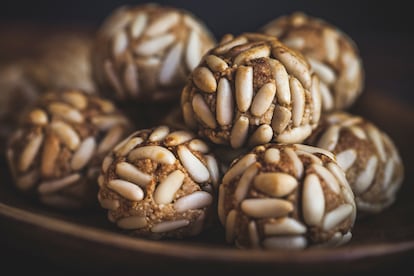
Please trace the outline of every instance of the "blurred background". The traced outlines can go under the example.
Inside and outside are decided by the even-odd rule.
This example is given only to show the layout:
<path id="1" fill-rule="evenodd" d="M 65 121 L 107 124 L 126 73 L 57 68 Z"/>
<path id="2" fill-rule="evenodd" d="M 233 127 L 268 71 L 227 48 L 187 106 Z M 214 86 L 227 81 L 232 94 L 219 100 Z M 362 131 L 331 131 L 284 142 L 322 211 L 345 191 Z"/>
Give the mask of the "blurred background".
<path id="1" fill-rule="evenodd" d="M 411 91 L 413 84 L 412 75 L 414 71 L 413 44 L 414 40 L 412 24 L 412 9 L 408 6 L 410 2 L 397 0 L 391 1 L 330 1 L 326 0 L 268 1 L 260 0 L 240 1 L 211 0 L 207 1 L 165 0 L 156 2 L 185 9 L 191 12 L 205 22 L 218 40 L 225 33 L 237 34 L 246 31 L 254 31 L 276 17 L 300 10 L 314 16 L 322 18 L 335 25 L 350 36 L 356 43 L 359 48 L 366 72 L 366 88 L 372 90 L 379 90 L 384 93 L 401 98 L 414 104 L 414 95 Z M 0 27 L 7 35 L 11 36 L 8 26 L 13 26 L 17 24 L 27 24 L 32 27 L 37 25 L 83 27 L 90 28 L 91 34 L 114 9 L 122 5 L 134 5 L 149 1 L 105 0 L 78 0 L 64 1 L 42 0 L 35 1 L 27 0 L 5 0 L 0 9 Z M 0 42 L 0 55 L 8 55 L 3 48 Z M 8 38 L 3 36 L 2 41 Z"/>
<path id="2" fill-rule="evenodd" d="M 160 0 L 155 2 L 187 9 L 199 17 L 219 36 L 227 32 L 238 33 L 244 31 L 253 31 L 266 22 L 278 16 L 300 10 L 307 12 L 316 16 L 322 17 L 338 26 L 348 33 L 355 35 L 362 32 L 375 32 L 408 33 L 412 32 L 411 21 L 412 10 L 408 7 L 409 1 L 373 1 L 369 0 L 361 1 L 350 0 L 346 1 L 310 0 L 277 1 L 279 0 L 267 1 L 263 0 L 241 1 L 216 0 L 202 1 L 178 0 Z M 113 0 L 78 0 L 64 1 L 42 0 L 35 1 L 27 0 L 6 0 L 6 5 L 3 4 L 0 10 L 0 16 L 2 20 L 22 20 L 46 23 L 68 23 L 97 25 L 115 8 L 121 5 L 133 5 L 149 1 Z"/>

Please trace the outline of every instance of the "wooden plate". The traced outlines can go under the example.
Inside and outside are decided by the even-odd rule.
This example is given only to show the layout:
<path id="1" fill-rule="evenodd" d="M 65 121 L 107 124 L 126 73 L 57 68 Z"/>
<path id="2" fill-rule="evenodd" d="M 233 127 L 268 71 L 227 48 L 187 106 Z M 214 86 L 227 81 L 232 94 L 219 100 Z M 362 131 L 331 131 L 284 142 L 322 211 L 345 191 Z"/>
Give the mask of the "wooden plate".
<path id="1" fill-rule="evenodd" d="M 190 240 L 180 241 L 169 240 L 161 241 L 152 241 L 128 236 L 118 231 L 107 221 L 105 210 L 99 210 L 80 213 L 54 211 L 23 199 L 14 188 L 10 179 L 5 161 L 2 160 L 0 195 L 0 243 L 3 256 L 8 256 L 9 249 L 15 253 L 8 257 L 12 261 L 16 259 L 21 263 L 23 257 L 31 259 L 40 267 L 59 270 L 63 267 L 76 271 L 113 272 L 121 270 L 123 274 L 145 271 L 160 272 L 188 272 L 200 274 L 208 274 L 216 272 L 312 272 L 329 273 L 369 271 L 394 271 L 409 265 L 414 256 L 414 202 L 412 201 L 414 173 L 410 168 L 414 161 L 413 135 L 414 125 L 414 111 L 397 100 L 385 96 L 379 91 L 363 94 L 351 112 L 364 116 L 390 135 L 399 149 L 405 166 L 405 179 L 396 201 L 393 205 L 381 213 L 371 217 L 357 220 L 353 232 L 353 237 L 350 243 L 339 248 L 319 249 L 309 249 L 301 251 L 273 251 L 241 250 L 225 244 L 223 230 L 219 228 L 210 230 L 199 237 Z"/>

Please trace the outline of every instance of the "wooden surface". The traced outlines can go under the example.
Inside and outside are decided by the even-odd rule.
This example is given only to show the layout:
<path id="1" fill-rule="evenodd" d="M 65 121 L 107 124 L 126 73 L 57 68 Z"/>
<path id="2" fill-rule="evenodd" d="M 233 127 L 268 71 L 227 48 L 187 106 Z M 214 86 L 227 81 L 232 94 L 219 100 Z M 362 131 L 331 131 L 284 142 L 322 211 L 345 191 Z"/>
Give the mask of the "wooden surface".
<path id="1" fill-rule="evenodd" d="M 321 274 L 360 272 L 399 272 L 403 269 L 414 271 L 411 267 L 414 260 L 414 202 L 412 198 L 414 191 L 414 146 L 414 113 L 411 92 L 413 85 L 411 78 L 414 64 L 410 55 L 414 39 L 409 37 L 396 38 L 389 34 L 382 36 L 367 36 L 359 42 L 366 71 L 366 89 L 351 111 L 364 116 L 390 135 L 399 149 L 406 169 L 405 179 L 395 204 L 380 214 L 355 223 L 352 241 L 343 247 L 332 249 L 314 249 L 298 252 L 243 251 L 224 244 L 222 228 L 212 231 L 192 240 L 182 241 L 150 241 L 129 237 L 120 233 L 107 221 L 104 213 L 99 210 L 81 213 L 52 211 L 23 199 L 13 188 L 4 159 L 1 159 L 0 179 L 0 251 L 2 269 L 10 268 L 17 272 L 23 272 L 29 268 L 38 272 L 70 274 L 81 272 L 98 272 L 104 274 L 114 274 L 118 272 L 127 275 L 144 272 L 188 272 L 204 275 L 221 272 L 253 272 L 263 274 L 317 272 Z M 9 39 L 0 47 L 0 61 L 11 61 L 15 57 L 31 54 L 28 48 L 32 41 L 52 32 L 61 31 L 59 27 L 32 26 L 28 27 L 17 26 L 13 28 L 0 26 L 0 37 L 16 38 Z M 81 28 L 92 35 L 94 30 Z"/>

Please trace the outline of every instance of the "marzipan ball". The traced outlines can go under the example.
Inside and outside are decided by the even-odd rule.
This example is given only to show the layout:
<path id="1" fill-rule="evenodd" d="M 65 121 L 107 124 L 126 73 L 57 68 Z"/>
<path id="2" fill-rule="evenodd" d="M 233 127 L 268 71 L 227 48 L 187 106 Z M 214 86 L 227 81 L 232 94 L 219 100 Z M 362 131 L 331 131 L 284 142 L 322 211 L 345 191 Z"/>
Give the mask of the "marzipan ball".
<path id="1" fill-rule="evenodd" d="M 342 245 L 350 241 L 353 227 L 356 217 L 356 207 L 352 191 L 346 179 L 344 172 L 338 165 L 333 154 L 323 149 L 300 144 L 282 144 L 270 143 L 255 147 L 248 153 L 234 160 L 229 169 L 225 174 L 219 187 L 218 211 L 219 219 L 225 229 L 226 241 L 240 248 L 279 249 L 294 249 L 299 250 L 311 247 L 334 247 Z"/>
<path id="2" fill-rule="evenodd" d="M 313 69 L 320 79 L 320 88 L 322 96 L 322 110 L 326 112 L 345 109 L 351 106 L 362 93 L 364 86 L 364 78 L 365 76 L 362 62 L 357 45 L 349 36 L 332 24 L 321 19 L 307 15 L 302 12 L 295 12 L 293 14 L 274 19 L 261 28 L 261 32 L 277 37 L 288 46 L 301 52 L 309 61 Z"/>
<path id="3" fill-rule="evenodd" d="M 63 209 L 99 208 L 97 197 L 98 186 L 97 182 L 102 160 L 115 144 L 124 139 L 131 129 L 131 125 L 128 119 L 109 101 L 98 96 L 90 95 L 79 90 L 67 90 L 63 91 L 53 91 L 44 94 L 34 106 L 28 110 L 22 122 L 10 137 L 7 149 L 7 160 L 12 174 L 13 182 L 18 191 L 48 206 Z"/>
<path id="4" fill-rule="evenodd" d="M 157 102 L 177 99 L 190 71 L 197 66 L 203 54 L 215 44 L 215 38 L 203 22 L 188 11 L 172 7 L 153 4 L 144 4 L 135 6 L 122 6 L 108 16 L 98 31 L 94 45 L 92 65 L 94 78 L 100 89 L 107 97 L 122 102 L 131 101 L 141 103 Z"/>
<path id="5" fill-rule="evenodd" d="M 333 152 L 337 157 L 338 165 L 346 172 L 346 176 L 350 185 L 354 192 L 358 211 L 361 217 L 374 214 L 381 212 L 395 202 L 397 194 L 400 189 L 404 176 L 404 166 L 397 147 L 389 136 L 370 121 L 360 116 L 344 112 L 336 112 L 322 116 L 320 125 L 307 140 L 306 143 L 326 149 Z"/>
<path id="6" fill-rule="evenodd" d="M 218 164 L 208 145 L 191 132 L 184 130 L 176 130 L 165 125 L 161 125 L 153 128 L 138 130 L 116 146 L 103 161 L 101 173 L 98 180 L 100 188 L 98 196 L 101 207 L 108 210 L 108 219 L 115 224 L 117 228 L 133 236 L 146 237 L 151 239 L 172 238 L 181 239 L 199 234 L 214 222 L 216 211 L 216 192 L 217 184 L 221 176 Z"/>
<path id="7" fill-rule="evenodd" d="M 184 119 L 189 128 L 194 129 L 202 136 L 219 145 L 226 145 L 235 149 L 248 146 L 253 146 L 269 142 L 296 143 L 300 142 L 307 138 L 319 122 L 321 107 L 319 85 L 319 79 L 312 72 L 309 64 L 301 54 L 289 48 L 272 36 L 254 33 L 245 33 L 235 37 L 229 35 L 224 37 L 220 44 L 213 48 L 205 55 L 200 63 L 192 72 L 186 85 L 183 89 L 181 97 L 181 106 Z"/>

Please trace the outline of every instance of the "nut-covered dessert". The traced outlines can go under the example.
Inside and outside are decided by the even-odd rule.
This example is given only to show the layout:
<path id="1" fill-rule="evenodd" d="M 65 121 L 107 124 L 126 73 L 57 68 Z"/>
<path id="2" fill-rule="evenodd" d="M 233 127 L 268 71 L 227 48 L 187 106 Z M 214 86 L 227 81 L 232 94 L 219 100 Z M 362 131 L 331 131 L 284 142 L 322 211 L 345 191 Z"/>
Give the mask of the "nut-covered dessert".
<path id="1" fill-rule="evenodd" d="M 38 90 L 34 83 L 25 74 L 24 67 L 18 64 L 11 64 L 0 67 L 0 145 L 1 155 L 4 156 L 4 151 L 6 147 L 8 137 L 16 127 L 21 119 L 20 112 L 16 112 L 16 110 L 22 110 L 28 106 L 32 105 L 36 100 L 38 96 Z"/>
<path id="2" fill-rule="evenodd" d="M 322 98 L 322 110 L 325 112 L 336 110 L 342 110 L 351 106 L 363 91 L 364 85 L 364 71 L 362 62 L 358 48 L 355 43 L 349 36 L 332 24 L 325 21 L 320 18 L 313 17 L 301 12 L 294 12 L 293 14 L 279 17 L 273 20 L 262 27 L 261 32 L 277 37 L 288 46 L 301 52 L 309 61 L 313 69 L 320 79 L 320 87 Z"/>
<path id="3" fill-rule="evenodd" d="M 246 154 L 235 160 L 225 174 L 219 187 L 218 210 L 219 219 L 225 229 L 226 241 L 235 245 L 240 248 L 287 249 L 303 249 L 311 247 L 332 247 L 339 246 L 349 241 L 352 236 L 351 232 L 356 218 L 356 208 L 353 193 L 346 179 L 344 171 L 338 166 L 332 153 L 320 148 L 299 144 L 282 144 L 270 143 L 257 146 Z"/>
<path id="4" fill-rule="evenodd" d="M 213 145 L 210 141 L 206 141 L 211 147 L 212 151 L 216 157 L 222 172 L 227 171 L 228 167 L 233 160 L 240 155 L 246 153 L 248 150 L 248 148 L 242 148 L 234 149 L 230 147 L 223 145 Z M 189 130 L 187 125 L 185 123 L 182 114 L 181 108 L 179 106 L 173 108 L 172 111 L 167 114 L 161 121 L 161 123 L 168 126 L 172 128 L 184 130 Z"/>
<path id="5" fill-rule="evenodd" d="M 215 216 L 216 187 L 221 175 L 217 162 L 206 143 L 199 139 L 191 132 L 184 130 L 176 130 L 163 125 L 154 128 L 138 130 L 116 146 L 103 161 L 101 173 L 98 180 L 100 188 L 98 198 L 102 207 L 108 210 L 108 219 L 121 229 L 134 236 L 140 236 L 153 239 L 170 238 L 183 238 L 197 235 L 212 223 Z"/>
<path id="6" fill-rule="evenodd" d="M 48 90 L 73 89 L 80 89 L 92 93 L 96 90 L 91 77 L 89 51 L 92 42 L 86 34 L 66 31 L 64 31 L 59 34 L 49 35 L 47 41 L 36 41 L 31 47 L 30 55 L 19 57 L 0 66 L 0 150 L 4 150 L 7 138 L 19 123 L 21 112 L 14 112 L 17 110 L 22 110 L 31 106 L 43 92 Z"/>
<path id="7" fill-rule="evenodd" d="M 370 121 L 360 116 L 344 112 L 333 112 L 335 113 L 323 115 L 320 125 L 307 140 L 306 143 L 312 145 L 320 147 L 333 152 L 337 157 L 338 164 L 346 173 L 347 180 L 353 190 L 360 217 L 381 212 L 386 208 L 395 202 L 396 198 L 404 177 L 404 167 L 399 153 L 394 143 L 389 136 Z"/>
<path id="8" fill-rule="evenodd" d="M 188 11 L 172 7 L 155 4 L 144 4 L 135 6 L 123 6 L 117 9 L 104 21 L 97 34 L 94 45 L 92 70 L 94 77 L 102 93 L 112 99 L 123 102 L 130 100 L 137 102 L 163 101 L 178 98 L 189 72 L 196 67 L 204 53 L 215 44 L 215 38 L 203 22 Z"/>
<path id="9" fill-rule="evenodd" d="M 297 143 L 302 141 L 308 137 L 319 121 L 321 107 L 318 77 L 312 73 L 309 64 L 301 54 L 285 46 L 278 40 L 272 36 L 253 33 L 245 33 L 235 37 L 226 34 L 220 44 L 208 51 L 200 63 L 192 72 L 186 85 L 183 89 L 181 97 L 181 106 L 185 123 L 191 128 L 197 130 L 200 135 L 219 145 L 228 145 L 235 149 L 247 146 L 252 146 L 269 142 Z"/>
<path id="10" fill-rule="evenodd" d="M 64 91 L 53 91 L 44 94 L 34 106 L 28 110 L 23 121 L 17 128 L 10 137 L 7 149 L 7 158 L 13 179 L 13 183 L 18 190 L 45 205 L 59 209 L 75 209 L 99 207 L 96 196 L 98 190 L 97 179 L 100 169 L 102 160 L 115 144 L 124 139 L 131 129 L 129 119 L 122 114 L 111 102 L 98 96 L 94 96 L 77 90 L 66 90 Z"/>
<path id="11" fill-rule="evenodd" d="M 247 148 L 233 149 L 231 147 L 216 145 L 214 145 L 209 141 L 204 140 L 211 146 L 212 151 L 216 157 L 222 172 L 226 171 L 230 163 L 239 155 L 246 152 L 248 150 Z M 161 120 L 161 124 L 163 124 L 171 128 L 183 130 L 189 130 L 188 126 L 185 123 L 182 114 L 181 108 L 179 106 L 173 108 L 171 112 L 167 113 L 167 115 Z"/>

